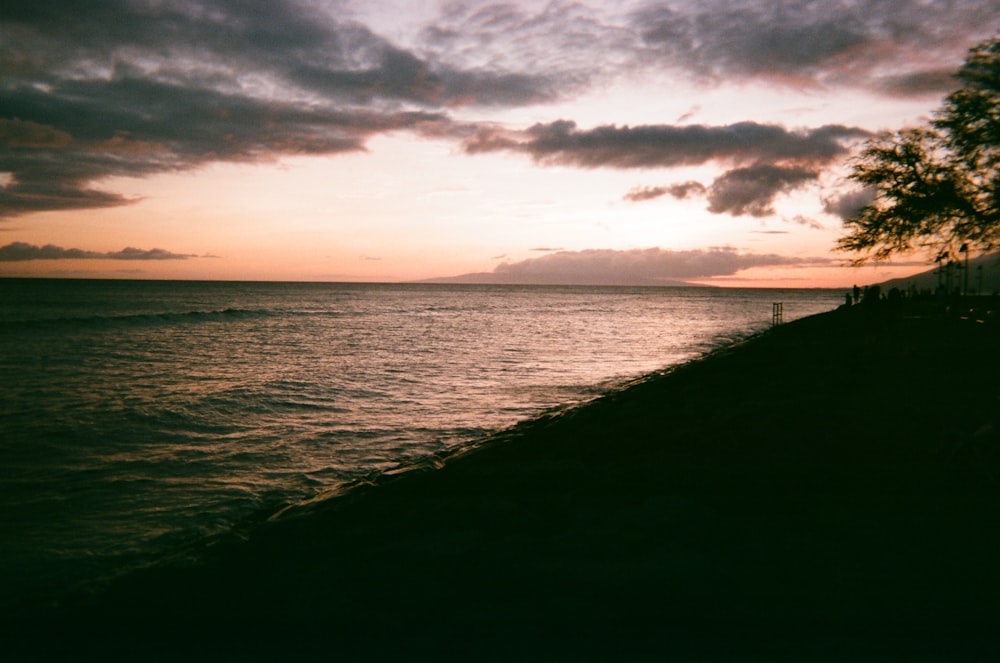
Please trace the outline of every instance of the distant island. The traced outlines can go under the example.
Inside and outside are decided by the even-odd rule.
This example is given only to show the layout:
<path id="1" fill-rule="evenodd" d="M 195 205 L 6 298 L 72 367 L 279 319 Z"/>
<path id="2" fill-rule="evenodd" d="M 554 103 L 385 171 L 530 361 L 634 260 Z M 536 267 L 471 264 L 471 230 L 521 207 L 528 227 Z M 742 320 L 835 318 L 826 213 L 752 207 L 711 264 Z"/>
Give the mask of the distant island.
<path id="1" fill-rule="evenodd" d="M 679 280 L 619 277 L 601 274 L 588 278 L 568 276 L 560 278 L 547 275 L 501 272 L 476 272 L 450 277 L 440 277 L 421 280 L 419 283 L 452 284 L 536 285 L 625 286 L 696 287 L 716 287 Z"/>

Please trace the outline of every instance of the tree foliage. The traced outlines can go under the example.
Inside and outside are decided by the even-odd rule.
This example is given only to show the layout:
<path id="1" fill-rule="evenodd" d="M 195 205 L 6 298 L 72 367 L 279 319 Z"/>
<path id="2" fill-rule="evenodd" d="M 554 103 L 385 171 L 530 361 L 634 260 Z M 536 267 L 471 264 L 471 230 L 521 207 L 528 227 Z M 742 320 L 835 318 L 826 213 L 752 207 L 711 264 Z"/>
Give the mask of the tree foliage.
<path id="1" fill-rule="evenodd" d="M 1000 36 L 975 46 L 956 75 L 961 87 L 947 97 L 930 126 L 883 134 L 868 141 L 853 163 L 850 178 L 875 193 L 875 199 L 844 221 L 847 232 L 838 242 L 838 249 L 859 254 L 856 263 L 883 259 L 920 248 L 930 249 L 938 256 L 957 256 L 957 252 L 973 249 L 988 250 L 1000 241 Z"/>

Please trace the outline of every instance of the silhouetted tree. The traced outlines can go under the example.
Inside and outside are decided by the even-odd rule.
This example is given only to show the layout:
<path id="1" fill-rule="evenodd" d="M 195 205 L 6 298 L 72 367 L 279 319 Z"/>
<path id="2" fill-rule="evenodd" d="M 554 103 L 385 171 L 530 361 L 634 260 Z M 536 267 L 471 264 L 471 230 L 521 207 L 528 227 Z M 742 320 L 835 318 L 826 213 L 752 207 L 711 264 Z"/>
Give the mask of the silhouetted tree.
<path id="1" fill-rule="evenodd" d="M 947 97 L 943 108 L 937 115 L 934 124 L 947 138 L 948 147 L 970 186 L 968 192 L 984 226 L 981 230 L 982 235 L 997 240 L 1000 226 L 1000 37 L 995 37 L 978 45 L 971 50 L 964 65 L 956 74 L 963 86 Z M 972 234 L 968 238 L 978 242 L 982 239 Z"/>
<path id="2" fill-rule="evenodd" d="M 876 198 L 844 222 L 848 233 L 838 240 L 838 249 L 860 254 L 855 263 L 884 259 L 919 248 L 931 249 L 937 254 L 956 255 L 959 247 L 990 249 L 1000 240 L 1000 62 L 1000 37 L 995 37 L 974 47 L 956 76 L 961 83 L 960 89 L 948 96 L 931 126 L 886 133 L 869 140 L 853 163 L 850 178 L 873 191 Z"/>

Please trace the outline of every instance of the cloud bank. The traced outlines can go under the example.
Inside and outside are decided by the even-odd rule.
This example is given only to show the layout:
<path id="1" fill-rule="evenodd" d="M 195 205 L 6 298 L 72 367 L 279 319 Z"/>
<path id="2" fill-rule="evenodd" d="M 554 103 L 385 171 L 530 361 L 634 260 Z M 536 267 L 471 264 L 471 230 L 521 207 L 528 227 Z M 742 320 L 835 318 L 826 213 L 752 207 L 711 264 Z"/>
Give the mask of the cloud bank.
<path id="1" fill-rule="evenodd" d="M 113 206 L 131 202 L 114 193 L 94 189 L 91 184 L 114 175 L 138 176 L 191 168 L 213 161 L 264 161 L 287 155 L 335 154 L 362 150 L 369 136 L 392 131 L 438 132 L 446 117 L 438 110 L 457 98 L 473 96 L 482 103 L 524 103 L 547 98 L 546 85 L 530 77 L 495 71 L 473 72 L 433 66 L 359 25 L 339 21 L 313 4 L 279 0 L 242 2 L 178 1 L 125 3 L 97 0 L 82 8 L 69 3 L 34 3 L 13 1 L 0 10 L 3 109 L 0 113 L 0 163 L 9 176 L 0 193 L 0 217 L 34 211 Z"/>
<path id="2" fill-rule="evenodd" d="M 775 213 L 773 203 L 778 195 L 809 185 L 819 179 L 820 169 L 846 156 L 853 144 L 872 135 L 865 129 L 840 125 L 826 125 L 812 129 L 792 130 L 776 125 L 745 122 L 722 126 L 690 125 L 652 125 L 633 127 L 603 126 L 588 130 L 579 130 L 574 122 L 565 120 L 547 124 L 537 124 L 520 133 L 496 128 L 483 128 L 465 142 L 465 150 L 472 154 L 496 151 L 511 151 L 525 154 L 541 165 L 565 165 L 586 168 L 645 169 L 696 166 L 712 163 L 733 166 L 708 186 L 693 181 L 666 186 L 634 189 L 625 195 L 626 201 L 639 202 L 665 196 L 682 199 L 705 194 L 710 212 L 761 217 Z"/>
<path id="3" fill-rule="evenodd" d="M 470 154 L 503 150 L 524 153 L 542 165 L 565 165 L 586 168 L 665 168 L 699 165 L 711 162 L 742 164 L 761 162 L 827 163 L 847 153 L 849 142 L 870 136 L 870 132 L 860 128 L 836 125 L 793 131 L 777 125 L 746 122 L 720 126 L 692 125 L 603 126 L 581 131 L 572 120 L 561 120 L 552 123 L 535 125 L 520 133 L 496 128 L 484 128 L 466 142 L 464 148 Z"/>
<path id="4" fill-rule="evenodd" d="M 866 0 L 835 2 L 780 0 L 710 0 L 699 2 L 649 2 L 632 13 L 633 23 L 654 61 L 709 79 L 765 79 L 800 87 L 842 86 L 866 88 L 884 94 L 941 95 L 951 90 L 955 83 L 939 64 L 971 46 L 970 35 L 988 36 L 995 28 L 1000 5 L 996 0 L 952 0 L 945 2 Z M 883 73 L 888 69 L 898 73 L 888 76 Z"/>
<path id="5" fill-rule="evenodd" d="M 516 262 L 506 262 L 499 265 L 491 272 L 470 274 L 450 278 L 434 279 L 435 282 L 570 285 L 683 285 L 690 280 L 700 280 L 721 276 L 730 276 L 740 271 L 754 267 L 810 266 L 835 264 L 833 260 L 825 258 L 796 258 L 771 254 L 744 253 L 728 247 L 703 250 L 678 251 L 659 249 L 562 251 L 548 255 Z"/>
<path id="6" fill-rule="evenodd" d="M 749 82 L 759 80 L 803 88 L 838 87 L 861 88 L 884 94 L 943 95 L 955 84 L 943 63 L 960 58 L 971 44 L 992 34 L 1000 8 L 998 0 L 951 0 L 942 3 L 917 0 L 853 0 L 849 2 L 822 2 L 814 0 L 643 0 L 601 3 L 568 1 L 482 3 L 475 0 L 452 0 L 422 33 L 416 47 L 435 58 L 472 67 L 500 66 L 508 69 L 557 72 L 562 91 L 585 82 L 631 71 L 675 71 L 701 83 L 716 84 L 721 80 Z"/>
<path id="7" fill-rule="evenodd" d="M 130 247 L 126 247 L 120 251 L 104 253 L 84 250 L 76 248 L 65 248 L 53 245 L 38 246 L 22 242 L 14 242 L 0 248 L 0 262 L 17 262 L 43 260 L 110 260 L 139 261 L 182 260 L 198 256 L 187 254 L 178 254 L 157 248 L 146 250 Z"/>

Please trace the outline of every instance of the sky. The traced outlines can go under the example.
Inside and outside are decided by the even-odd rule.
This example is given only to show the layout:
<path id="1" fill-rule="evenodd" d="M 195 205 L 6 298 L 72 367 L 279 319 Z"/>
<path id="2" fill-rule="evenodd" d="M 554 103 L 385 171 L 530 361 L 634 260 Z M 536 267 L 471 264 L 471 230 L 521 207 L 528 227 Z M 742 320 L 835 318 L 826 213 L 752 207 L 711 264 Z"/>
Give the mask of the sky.
<path id="1" fill-rule="evenodd" d="M 956 84 L 953 75 L 971 47 L 1000 29 L 1000 0 L 624 0 L 479 2 L 460 0 L 6 0 L 0 17 L 0 276 L 395 282 L 458 277 L 477 282 L 641 284 L 699 283 L 722 286 L 837 287 L 876 282 L 929 268 L 923 255 L 859 269 L 834 248 L 844 218 L 869 199 L 847 178 L 850 159 L 869 136 L 927 121 Z"/>

